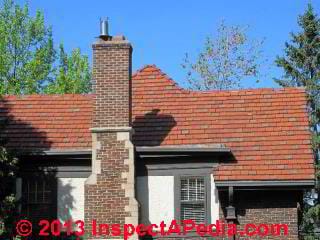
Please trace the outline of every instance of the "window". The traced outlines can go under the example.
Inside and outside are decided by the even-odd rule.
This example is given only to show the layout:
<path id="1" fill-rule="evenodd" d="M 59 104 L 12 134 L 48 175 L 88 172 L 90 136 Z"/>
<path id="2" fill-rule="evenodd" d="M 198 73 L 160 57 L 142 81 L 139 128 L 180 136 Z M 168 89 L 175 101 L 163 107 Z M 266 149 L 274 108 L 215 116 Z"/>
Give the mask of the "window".
<path id="1" fill-rule="evenodd" d="M 191 177 L 181 177 L 180 180 L 180 220 L 192 219 L 194 221 L 199 224 L 202 223 L 206 223 L 208 219 L 207 218 L 207 204 L 206 197 L 207 199 L 206 188 L 206 178 L 203 176 L 193 176 Z"/>
<path id="2" fill-rule="evenodd" d="M 22 190 L 23 206 L 22 211 L 27 217 L 33 221 L 37 222 L 41 219 L 55 218 L 56 214 L 56 195 L 57 187 L 55 179 L 31 178 L 24 178 L 22 182 Z"/>

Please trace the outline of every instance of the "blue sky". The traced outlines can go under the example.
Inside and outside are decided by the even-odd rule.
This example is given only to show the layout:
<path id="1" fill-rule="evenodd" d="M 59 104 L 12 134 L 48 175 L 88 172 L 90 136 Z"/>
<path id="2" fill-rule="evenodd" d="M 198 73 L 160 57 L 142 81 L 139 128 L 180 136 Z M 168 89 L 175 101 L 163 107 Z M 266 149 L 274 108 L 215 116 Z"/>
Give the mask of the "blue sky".
<path id="1" fill-rule="evenodd" d="M 284 43 L 289 37 L 289 32 L 297 30 L 297 16 L 304 11 L 309 0 L 266 0 L 262 1 L 252 0 L 193 0 L 175 1 L 171 0 L 153 1 L 140 0 L 132 1 L 106 0 L 56 0 L 52 1 L 34 0 L 28 0 L 32 14 L 37 8 L 44 12 L 47 24 L 52 25 L 55 43 L 63 42 L 69 52 L 72 48 L 79 47 L 83 53 L 88 55 L 91 61 L 91 45 L 99 32 L 99 17 L 110 17 L 110 35 L 125 35 L 131 42 L 134 48 L 133 57 L 133 66 L 134 70 L 138 69 L 147 64 L 155 64 L 181 85 L 184 85 L 185 73 L 181 66 L 182 60 L 186 51 L 194 56 L 199 52 L 206 37 L 215 32 L 217 25 L 223 19 L 228 24 L 250 25 L 249 37 L 258 39 L 265 38 L 264 51 L 271 65 L 276 55 L 282 54 Z M 244 83 L 246 87 L 276 87 L 271 78 L 281 75 L 281 71 L 274 66 L 271 66 L 257 85 L 253 82 Z M 320 14 L 320 1 L 312 1 L 316 11 Z M 25 0 L 17 0 L 21 3 L 25 3 Z"/>

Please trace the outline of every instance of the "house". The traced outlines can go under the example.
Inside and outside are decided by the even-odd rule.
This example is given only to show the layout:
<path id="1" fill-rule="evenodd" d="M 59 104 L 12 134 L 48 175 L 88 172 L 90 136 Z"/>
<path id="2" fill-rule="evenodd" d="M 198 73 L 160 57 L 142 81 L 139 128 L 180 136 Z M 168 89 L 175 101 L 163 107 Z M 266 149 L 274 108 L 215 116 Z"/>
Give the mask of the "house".
<path id="1" fill-rule="evenodd" d="M 56 95 L 4 96 L 1 101 L 1 117 L 9 119 L 1 134 L 7 138 L 7 146 L 18 150 L 21 161 L 21 172 L 17 181 L 16 193 L 21 202 L 20 210 L 36 223 L 39 219 L 84 220 L 87 227 L 93 227 L 93 222 L 112 224 L 158 224 L 162 221 L 192 219 L 198 223 L 214 223 L 219 219 L 242 226 L 246 224 L 287 224 L 289 232 L 285 239 L 298 239 L 298 224 L 301 219 L 299 206 L 302 202 L 304 190 L 314 187 L 315 173 L 307 111 L 307 102 L 305 90 L 301 88 L 240 90 L 199 92 L 182 89 L 156 66 L 149 65 L 131 74 L 132 46 L 122 35 L 113 37 L 103 34 L 93 45 L 93 59 L 94 93 L 87 95 Z M 102 239 L 93 235 L 91 239 Z"/>

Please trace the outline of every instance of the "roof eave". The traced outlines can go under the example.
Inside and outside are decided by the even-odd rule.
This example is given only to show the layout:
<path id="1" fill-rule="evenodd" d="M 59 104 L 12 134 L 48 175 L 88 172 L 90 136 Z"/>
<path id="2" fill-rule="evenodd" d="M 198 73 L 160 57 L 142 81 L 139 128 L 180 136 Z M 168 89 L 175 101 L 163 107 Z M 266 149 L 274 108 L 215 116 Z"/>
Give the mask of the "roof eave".
<path id="1" fill-rule="evenodd" d="M 62 156 L 71 155 L 91 155 L 92 153 L 91 149 L 50 149 L 46 150 L 38 149 L 34 149 L 30 150 L 21 150 L 20 154 L 18 155 L 38 155 L 53 156 L 57 156 L 64 155 Z"/>
<path id="2" fill-rule="evenodd" d="M 245 181 L 247 180 L 241 181 L 216 181 L 215 183 L 216 187 L 227 187 L 231 186 L 236 187 L 298 187 L 296 186 L 302 187 L 306 187 L 310 188 L 315 186 L 315 180 L 311 179 L 307 180 L 269 180 Z"/>
<path id="3" fill-rule="evenodd" d="M 202 146 L 192 145 L 188 146 L 184 145 L 178 145 L 176 146 L 156 146 L 152 147 L 146 146 L 142 146 L 136 147 L 136 151 L 139 153 L 218 153 L 216 152 L 223 153 L 229 153 L 232 151 L 228 148 L 222 145 L 218 146 L 218 145 L 213 147 L 211 146 Z"/>

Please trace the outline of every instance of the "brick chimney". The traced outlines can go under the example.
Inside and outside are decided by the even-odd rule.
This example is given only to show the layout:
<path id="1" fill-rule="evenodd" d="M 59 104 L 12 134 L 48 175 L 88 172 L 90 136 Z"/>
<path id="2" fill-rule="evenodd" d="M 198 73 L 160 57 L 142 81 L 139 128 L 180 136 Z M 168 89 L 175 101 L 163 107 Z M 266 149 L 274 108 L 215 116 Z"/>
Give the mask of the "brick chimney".
<path id="1" fill-rule="evenodd" d="M 131 133 L 131 62 L 132 48 L 130 43 L 122 36 L 118 36 L 112 37 L 107 34 L 108 26 L 106 21 L 101 21 L 101 35 L 93 45 L 93 74 L 94 108 L 92 128 L 92 175 L 87 179 L 85 187 L 85 216 L 86 228 L 91 226 L 92 220 L 96 220 L 97 223 L 118 224 L 130 223 L 136 225 L 138 222 L 138 206 L 135 198 L 134 181 L 135 183 L 134 170 L 134 149 L 130 139 Z M 89 239 L 105 239 L 106 236 L 93 236 Z"/>

